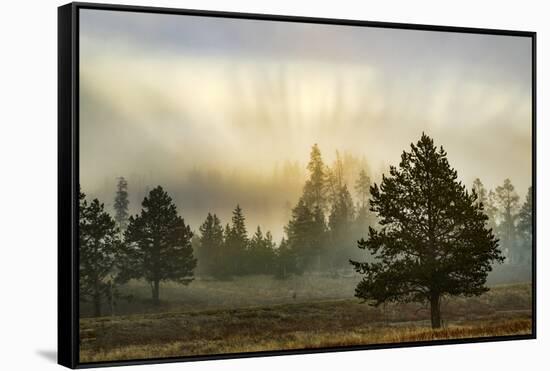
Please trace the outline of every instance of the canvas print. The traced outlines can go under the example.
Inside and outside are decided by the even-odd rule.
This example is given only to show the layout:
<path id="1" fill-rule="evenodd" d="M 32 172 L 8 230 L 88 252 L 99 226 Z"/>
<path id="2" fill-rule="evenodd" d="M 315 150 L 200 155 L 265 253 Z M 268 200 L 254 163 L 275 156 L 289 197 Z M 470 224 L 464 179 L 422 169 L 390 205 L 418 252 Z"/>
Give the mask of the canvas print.
<path id="1" fill-rule="evenodd" d="M 316 350 L 360 346 L 531 335 L 533 329 L 533 227 L 532 38 L 521 36 L 283 21 L 93 9 L 79 9 L 79 337 L 79 355 L 81 363 L 276 351 Z"/>

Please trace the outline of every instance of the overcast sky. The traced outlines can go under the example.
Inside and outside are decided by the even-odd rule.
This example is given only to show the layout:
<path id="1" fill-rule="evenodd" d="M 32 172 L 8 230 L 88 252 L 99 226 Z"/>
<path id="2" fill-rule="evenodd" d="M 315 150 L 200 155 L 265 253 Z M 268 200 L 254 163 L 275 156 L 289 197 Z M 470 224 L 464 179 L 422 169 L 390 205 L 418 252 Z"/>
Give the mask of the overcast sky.
<path id="1" fill-rule="evenodd" d="M 318 143 L 327 162 L 332 162 L 336 150 L 366 158 L 374 178 L 398 161 L 401 153 L 424 132 L 447 150 L 450 163 L 468 185 L 478 176 L 490 189 L 510 178 L 523 198 L 531 179 L 531 43 L 530 38 L 454 33 L 168 15 L 84 9 L 80 11 L 80 130 L 80 170 L 82 187 L 90 194 L 107 198 L 115 177 L 121 175 L 141 179 L 139 187 L 160 183 L 175 194 L 179 209 L 195 214 L 187 217 L 194 222 L 217 205 L 219 214 L 228 216 L 230 203 L 247 204 L 246 193 L 231 192 L 231 200 L 226 200 L 215 187 L 204 190 L 214 202 L 202 204 L 196 192 L 185 192 L 192 171 L 211 171 L 232 181 L 258 179 L 270 174 L 285 161 L 297 161 L 305 167 L 311 145 Z M 249 204 L 255 223 L 274 229 L 284 218 L 277 209 L 278 201 L 274 204 Z M 289 203 L 295 203 L 295 193 L 289 191 Z"/>

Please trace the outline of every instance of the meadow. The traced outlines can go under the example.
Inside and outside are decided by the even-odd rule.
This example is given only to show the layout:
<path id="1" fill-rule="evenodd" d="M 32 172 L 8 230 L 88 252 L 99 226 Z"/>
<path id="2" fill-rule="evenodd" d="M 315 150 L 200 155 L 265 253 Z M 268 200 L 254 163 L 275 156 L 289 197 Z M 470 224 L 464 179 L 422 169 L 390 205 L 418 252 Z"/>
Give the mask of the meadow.
<path id="1" fill-rule="evenodd" d="M 322 276 L 309 275 L 285 280 L 278 280 L 264 276 L 237 278 L 231 281 L 198 280 L 186 287 L 173 284 L 165 285 L 161 292 L 162 301 L 160 306 L 153 306 L 147 298 L 148 288 L 143 282 L 133 281 L 121 289 L 134 298 L 130 303 L 117 303 L 115 315 L 96 318 L 84 318 L 80 320 L 81 362 L 139 359 L 154 357 L 184 356 L 289 349 L 305 349 L 357 345 L 525 334 L 531 334 L 531 284 L 504 284 L 491 286 L 490 291 L 479 297 L 463 298 L 445 298 L 442 303 L 443 328 L 432 331 L 429 320 L 429 308 L 416 304 L 389 304 L 378 307 L 370 306 L 353 297 L 353 290 L 359 278 L 355 276 L 333 278 Z"/>

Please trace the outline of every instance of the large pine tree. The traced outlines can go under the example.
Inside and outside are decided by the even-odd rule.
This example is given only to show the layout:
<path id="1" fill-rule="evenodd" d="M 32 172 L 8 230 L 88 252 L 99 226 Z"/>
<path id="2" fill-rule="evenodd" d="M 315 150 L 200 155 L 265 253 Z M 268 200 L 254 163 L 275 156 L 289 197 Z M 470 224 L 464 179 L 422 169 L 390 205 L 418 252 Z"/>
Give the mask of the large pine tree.
<path id="1" fill-rule="evenodd" d="M 411 144 L 410 152 L 403 151 L 399 167 L 390 166 L 389 176 L 383 176 L 381 184 L 371 187 L 371 210 L 379 216 L 380 230 L 370 228 L 367 240 L 359 240 L 359 248 L 368 250 L 377 257 L 373 263 L 351 261 L 356 270 L 364 276 L 356 288 L 356 296 L 376 305 L 387 302 L 426 302 L 430 304 L 432 328 L 441 327 L 440 301 L 443 296 L 452 295 L 474 296 L 487 291 L 485 284 L 492 263 L 503 261 L 496 238 L 486 226 L 487 218 L 473 193 L 468 192 L 465 187 L 458 179 L 457 173 L 448 163 L 447 154 L 442 147 L 438 149 L 427 135 L 423 134 L 417 145 Z"/>
<path id="2" fill-rule="evenodd" d="M 191 241 L 193 234 L 189 226 L 185 224 L 183 218 L 179 216 L 175 205 L 170 197 L 161 186 L 157 186 L 143 199 L 141 214 L 129 217 L 129 224 L 125 233 L 125 246 L 120 275 L 122 279 L 143 278 L 150 284 L 152 292 L 152 300 L 154 304 L 159 304 L 160 296 L 160 283 L 166 281 L 172 281 L 187 285 L 193 280 L 193 272 L 197 262 L 193 255 Z"/>
<path id="3" fill-rule="evenodd" d="M 113 219 L 104 209 L 104 205 L 95 199 L 88 203 L 85 194 L 80 191 L 79 198 L 79 279 L 80 294 L 81 298 L 92 302 L 93 306 L 94 316 L 100 316 L 102 300 L 110 295 L 109 291 L 110 287 L 107 281 L 108 277 L 112 274 L 116 259 L 116 253 L 120 243 L 118 230 Z"/>

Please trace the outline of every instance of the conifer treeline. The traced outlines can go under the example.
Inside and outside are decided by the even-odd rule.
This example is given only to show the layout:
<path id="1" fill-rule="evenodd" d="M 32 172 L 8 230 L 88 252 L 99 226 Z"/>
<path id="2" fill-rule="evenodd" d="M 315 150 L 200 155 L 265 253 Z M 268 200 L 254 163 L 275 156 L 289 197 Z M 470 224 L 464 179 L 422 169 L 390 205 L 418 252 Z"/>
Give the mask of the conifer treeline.
<path id="1" fill-rule="evenodd" d="M 488 223 L 499 239 L 499 243 L 508 263 L 515 264 L 531 264 L 532 240 L 532 187 L 529 188 L 524 202 L 520 204 L 520 198 L 509 178 L 505 179 L 502 185 L 498 186 L 493 190 L 487 190 L 479 178 L 473 181 L 473 189 L 477 195 L 478 199 L 484 206 L 485 211 L 489 219 Z"/>
<path id="2" fill-rule="evenodd" d="M 315 145 L 311 149 L 310 160 L 307 166 L 309 176 L 304 186 L 302 195 L 292 210 L 291 218 L 285 228 L 285 237 L 276 245 L 269 230 L 264 234 L 259 225 L 252 237 L 248 236 L 243 210 L 238 205 L 234 211 L 231 223 L 222 228 L 222 223 L 216 214 L 209 214 L 200 228 L 200 236 L 195 239 L 194 247 L 199 259 L 199 270 L 200 274 L 221 278 L 235 275 L 258 274 L 274 274 L 278 277 L 284 278 L 291 274 L 301 274 L 307 270 L 330 272 L 334 274 L 341 268 L 351 269 L 348 262 L 351 256 L 357 255 L 356 242 L 374 223 L 374 219 L 368 209 L 370 180 L 364 168 L 358 174 L 355 190 L 359 201 L 355 205 L 345 180 L 343 163 L 337 151 L 335 164 L 331 167 L 324 164 L 319 147 Z"/>
<path id="3" fill-rule="evenodd" d="M 309 173 L 300 198 L 292 209 L 291 217 L 284 229 L 285 235 L 277 245 L 270 231 L 263 231 L 259 225 L 251 234 L 246 225 L 245 211 L 237 204 L 230 222 L 224 225 L 215 213 L 209 212 L 197 233 L 192 231 L 179 214 L 171 197 L 159 186 L 152 190 L 143 201 L 141 213 L 131 217 L 128 212 L 128 183 L 123 177 L 119 178 L 114 203 L 114 218 L 104 209 L 104 205 L 95 199 L 88 203 L 84 194 L 80 194 L 80 278 L 81 298 L 93 301 L 96 315 L 101 312 L 101 301 L 106 298 L 112 303 L 116 293 L 113 287 L 134 278 L 144 279 L 150 284 L 153 303 L 159 303 L 160 282 L 173 281 L 189 284 L 196 274 L 217 279 L 228 279 L 238 275 L 267 274 L 281 278 L 310 271 L 338 274 L 343 269 L 350 269 L 349 260 L 358 258 L 365 259 L 365 252 L 357 249 L 357 241 L 367 236 L 369 227 L 376 227 L 377 220 L 370 208 L 371 180 L 365 168 L 360 170 L 353 185 L 347 184 L 343 163 L 337 151 L 335 163 L 328 167 L 323 161 L 319 147 L 316 143 L 312 148 L 307 169 Z M 524 204 L 519 206 L 519 197 L 509 179 L 494 190 L 487 191 L 480 180 L 476 179 L 472 187 L 489 218 L 489 226 L 500 240 L 500 244 L 509 263 L 531 263 L 532 193 L 530 188 Z M 355 203 L 350 191 L 350 185 L 355 192 Z"/>

